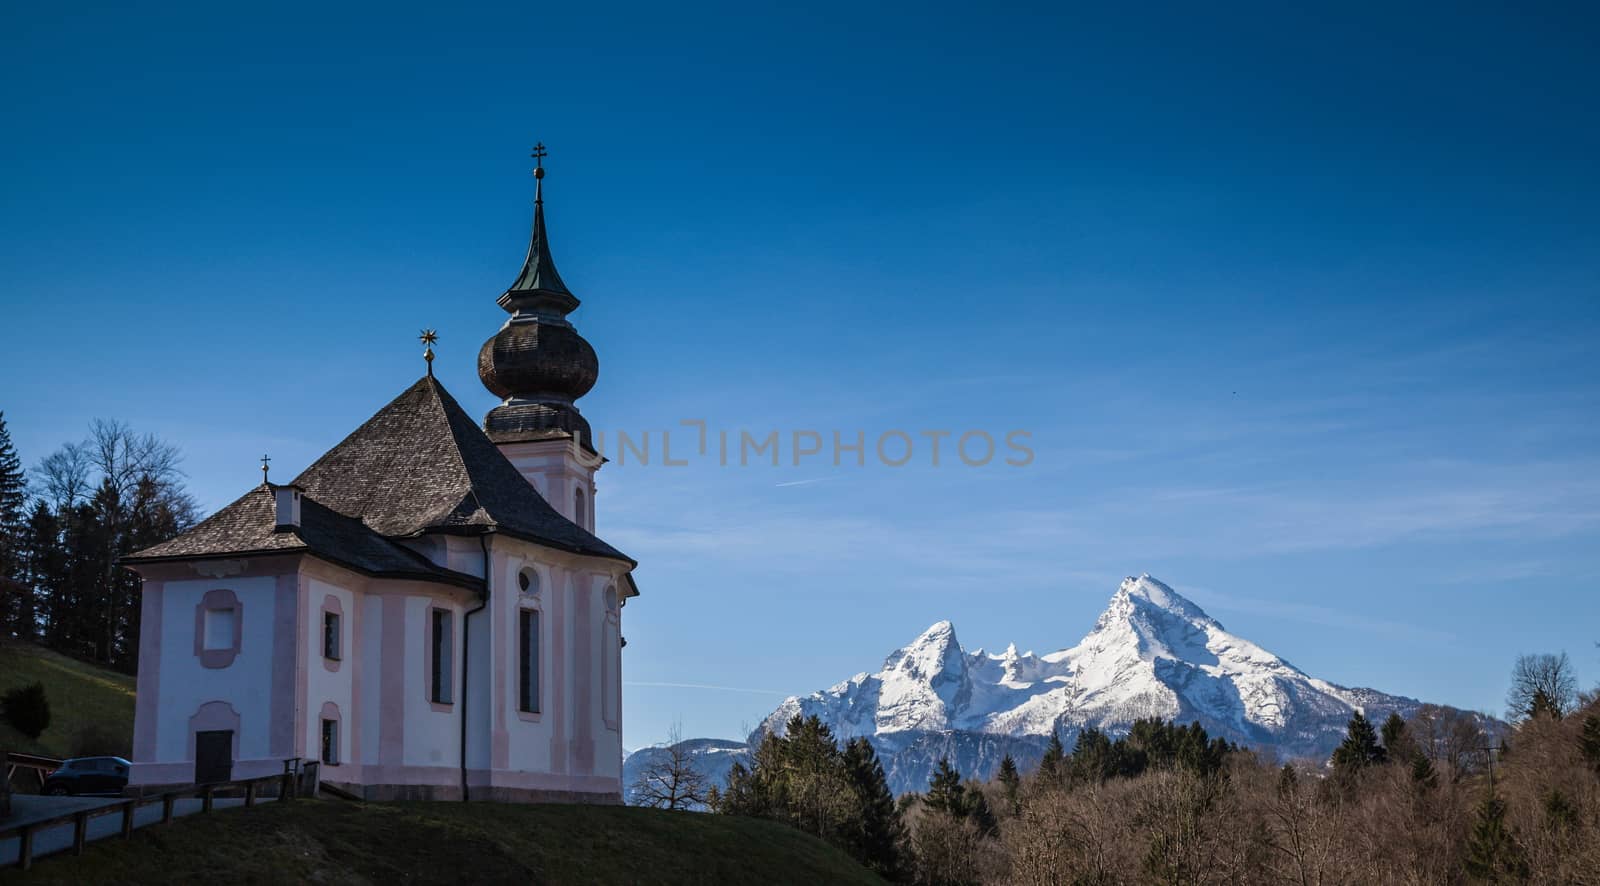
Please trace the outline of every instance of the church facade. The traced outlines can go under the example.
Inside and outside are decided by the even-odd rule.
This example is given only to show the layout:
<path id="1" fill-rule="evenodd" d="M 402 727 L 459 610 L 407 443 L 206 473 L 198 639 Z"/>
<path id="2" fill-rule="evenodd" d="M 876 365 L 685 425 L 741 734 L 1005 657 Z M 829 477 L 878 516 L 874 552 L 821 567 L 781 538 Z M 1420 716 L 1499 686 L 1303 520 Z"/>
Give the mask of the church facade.
<path id="1" fill-rule="evenodd" d="M 323 779 L 370 799 L 621 802 L 621 608 L 638 592 L 631 575 L 635 562 L 594 535 L 594 472 L 602 463 L 576 402 L 598 379 L 598 357 L 566 317 L 580 304 L 555 271 L 544 221 L 540 162 L 529 252 L 521 272 L 497 303 L 510 316 L 478 353 L 479 378 L 501 401 L 479 424 L 458 405 L 430 371 L 288 484 L 261 483 L 187 533 L 124 559 L 144 580 L 132 784 L 152 787 L 281 773 L 286 759 L 320 759 Z"/>

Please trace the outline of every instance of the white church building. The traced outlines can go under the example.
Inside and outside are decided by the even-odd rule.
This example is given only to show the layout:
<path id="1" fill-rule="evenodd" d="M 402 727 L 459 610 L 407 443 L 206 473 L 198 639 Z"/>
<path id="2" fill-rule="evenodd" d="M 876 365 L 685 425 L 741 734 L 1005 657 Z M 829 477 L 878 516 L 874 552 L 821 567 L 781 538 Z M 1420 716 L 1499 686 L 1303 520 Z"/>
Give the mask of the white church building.
<path id="1" fill-rule="evenodd" d="M 185 784 L 280 773 L 287 759 L 321 760 L 323 779 L 370 799 L 555 800 L 616 803 L 621 799 L 621 608 L 637 591 L 631 575 L 635 562 L 594 535 L 594 473 L 602 461 L 575 403 L 598 379 L 596 353 L 566 319 L 579 303 L 558 275 L 547 244 L 540 163 L 529 254 L 518 278 L 497 302 L 511 316 L 479 352 L 479 375 L 501 401 L 479 425 L 456 402 L 430 371 L 286 485 L 263 482 L 186 533 L 123 561 L 144 579 L 132 785 Z"/>

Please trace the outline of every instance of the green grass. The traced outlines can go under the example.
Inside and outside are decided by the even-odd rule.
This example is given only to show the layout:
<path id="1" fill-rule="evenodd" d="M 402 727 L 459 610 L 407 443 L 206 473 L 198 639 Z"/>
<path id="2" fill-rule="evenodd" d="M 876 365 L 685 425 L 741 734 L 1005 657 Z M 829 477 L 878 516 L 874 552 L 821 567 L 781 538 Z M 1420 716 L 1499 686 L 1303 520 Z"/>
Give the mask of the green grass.
<path id="1" fill-rule="evenodd" d="M 139 830 L 131 841 L 108 840 L 92 844 L 84 856 L 43 858 L 29 875 L 0 871 L 0 883 L 201 883 L 222 882 L 411 883 L 498 882 L 576 884 L 774 883 L 819 884 L 882 883 L 838 849 L 791 828 L 764 820 L 624 807 L 440 803 L 357 804 L 330 800 L 303 800 L 221 811 Z"/>
<path id="2" fill-rule="evenodd" d="M 38 681 L 44 684 L 51 711 L 50 725 L 36 740 L 25 737 L 0 719 L 0 750 L 42 754 L 62 757 L 71 756 L 80 732 L 90 726 L 118 739 L 120 747 L 99 752 L 127 754 L 131 748 L 134 714 L 135 678 L 94 665 L 84 663 L 29 643 L 8 641 L 0 644 L 0 692 Z"/>

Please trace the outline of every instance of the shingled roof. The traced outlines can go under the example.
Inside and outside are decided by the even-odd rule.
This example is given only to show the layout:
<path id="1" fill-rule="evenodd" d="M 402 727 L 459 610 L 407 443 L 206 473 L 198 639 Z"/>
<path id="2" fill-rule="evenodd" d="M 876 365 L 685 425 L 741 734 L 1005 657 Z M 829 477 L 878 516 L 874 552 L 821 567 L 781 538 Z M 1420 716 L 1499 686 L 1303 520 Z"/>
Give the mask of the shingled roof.
<path id="1" fill-rule="evenodd" d="M 312 465 L 293 482 L 305 491 L 301 532 L 274 532 L 272 497 L 261 486 L 179 537 L 126 558 L 129 562 L 294 549 L 297 543 L 333 560 L 345 545 L 347 559 L 359 553 L 376 561 L 394 549 L 416 560 L 424 559 L 389 539 L 417 536 L 430 531 L 469 533 L 496 531 L 569 552 L 615 559 L 635 566 L 634 561 L 555 511 L 488 438 L 435 378 L 425 375 Z M 363 570 L 382 574 L 392 564 Z"/>
<path id="2" fill-rule="evenodd" d="M 480 589 L 483 582 L 476 577 L 437 566 L 422 555 L 381 536 L 356 519 L 338 513 L 309 498 L 302 497 L 301 524 L 293 529 L 277 530 L 273 487 L 263 483 L 178 537 L 124 558 L 125 563 L 153 562 L 227 556 L 254 556 L 284 553 L 310 553 L 369 575 L 439 581 Z"/>

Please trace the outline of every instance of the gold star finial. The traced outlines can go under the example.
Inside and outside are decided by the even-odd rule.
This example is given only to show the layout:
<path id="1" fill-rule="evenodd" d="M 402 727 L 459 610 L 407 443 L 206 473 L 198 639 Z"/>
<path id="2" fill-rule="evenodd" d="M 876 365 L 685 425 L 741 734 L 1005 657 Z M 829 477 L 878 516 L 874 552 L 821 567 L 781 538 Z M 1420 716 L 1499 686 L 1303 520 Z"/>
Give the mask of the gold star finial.
<path id="1" fill-rule="evenodd" d="M 428 376 L 432 378 L 432 363 L 434 359 L 434 354 L 432 346 L 437 342 L 438 338 L 436 331 L 433 329 L 423 329 L 419 335 L 419 341 L 425 345 L 424 359 L 427 363 L 427 368 Z"/>

